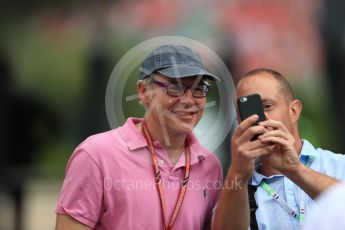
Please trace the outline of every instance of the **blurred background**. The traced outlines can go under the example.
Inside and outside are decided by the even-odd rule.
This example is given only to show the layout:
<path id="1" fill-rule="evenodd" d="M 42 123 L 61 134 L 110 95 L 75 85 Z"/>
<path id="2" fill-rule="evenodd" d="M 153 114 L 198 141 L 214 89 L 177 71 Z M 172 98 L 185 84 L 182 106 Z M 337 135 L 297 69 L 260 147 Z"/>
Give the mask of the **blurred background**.
<path id="1" fill-rule="evenodd" d="M 267 0 L 191 0 L 187 1 L 149 0 L 105 1 L 97 4 L 92 1 L 43 1 L 35 0 L 29 1 L 7 0 L 1 2 L 0 17 L 0 168 L 0 229 L 33 230 L 53 229 L 55 224 L 55 207 L 68 159 L 76 146 L 88 136 L 109 129 L 104 103 L 106 86 L 112 70 L 120 58 L 138 43 L 156 36 L 171 35 L 185 36 L 202 42 L 216 52 L 227 65 L 236 83 L 245 72 L 257 67 L 267 67 L 276 69 L 284 74 L 291 82 L 304 106 L 300 123 L 303 138 L 309 139 L 314 145 L 338 152 L 345 152 L 344 134 L 345 122 L 345 62 L 345 2 L 340 0 L 311 0 L 289 1 Z M 228 144 L 226 140 L 216 152 L 221 159 L 224 167 L 229 165 Z M 132 113 L 141 115 L 143 111 L 138 105 L 139 110 Z"/>

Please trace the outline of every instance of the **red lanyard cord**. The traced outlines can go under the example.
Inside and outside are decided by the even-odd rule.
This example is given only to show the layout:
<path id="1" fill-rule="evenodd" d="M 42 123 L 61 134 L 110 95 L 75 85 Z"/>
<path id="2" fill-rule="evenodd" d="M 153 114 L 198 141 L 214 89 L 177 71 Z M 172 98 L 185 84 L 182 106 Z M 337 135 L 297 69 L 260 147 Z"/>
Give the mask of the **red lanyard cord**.
<path id="1" fill-rule="evenodd" d="M 166 225 L 166 208 L 163 189 L 161 176 L 159 167 L 158 166 L 158 160 L 151 137 L 146 124 L 145 120 L 143 120 L 142 124 L 144 136 L 147 142 L 149 151 L 151 154 L 154 166 L 155 174 L 155 182 L 156 182 L 160 198 L 161 207 L 163 215 L 165 229 L 171 230 L 181 208 L 184 197 L 186 193 L 187 185 L 189 180 L 191 155 L 189 145 L 186 139 L 185 146 L 185 175 L 180 191 L 179 196 L 174 209 L 173 214 L 167 226 Z"/>

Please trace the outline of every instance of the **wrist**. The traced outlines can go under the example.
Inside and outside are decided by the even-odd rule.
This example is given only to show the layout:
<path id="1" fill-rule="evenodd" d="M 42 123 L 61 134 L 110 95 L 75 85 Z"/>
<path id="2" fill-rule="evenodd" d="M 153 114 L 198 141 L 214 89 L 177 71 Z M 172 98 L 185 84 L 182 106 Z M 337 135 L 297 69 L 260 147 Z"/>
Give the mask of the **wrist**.
<path id="1" fill-rule="evenodd" d="M 298 164 L 283 171 L 282 173 L 286 176 L 291 179 L 294 179 L 299 178 L 305 174 L 305 170 L 308 169 L 301 163 Z"/>
<path id="2" fill-rule="evenodd" d="M 240 187 L 241 190 L 243 188 L 241 187 L 246 187 L 248 184 L 249 180 L 251 176 L 252 175 L 247 175 L 236 171 L 230 168 L 228 171 L 228 172 L 225 183 L 227 183 L 228 184 L 224 184 L 229 188 L 230 187 L 233 189 L 236 189 Z M 231 186 L 229 186 L 230 184 Z"/>

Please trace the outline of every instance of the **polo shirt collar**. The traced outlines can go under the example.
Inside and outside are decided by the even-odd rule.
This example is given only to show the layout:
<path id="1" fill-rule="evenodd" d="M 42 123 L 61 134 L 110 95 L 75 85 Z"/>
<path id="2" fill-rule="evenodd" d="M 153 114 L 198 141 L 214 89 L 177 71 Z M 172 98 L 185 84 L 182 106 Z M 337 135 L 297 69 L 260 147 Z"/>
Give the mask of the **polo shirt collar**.
<path id="1" fill-rule="evenodd" d="M 256 171 L 254 171 L 251 182 L 251 185 L 258 186 L 259 186 L 263 179 L 264 180 L 270 180 L 274 178 L 279 178 L 284 177 L 284 176 L 280 174 L 274 175 L 268 177 L 261 174 Z"/>
<path id="2" fill-rule="evenodd" d="M 130 117 L 123 126 L 118 129 L 120 134 L 131 151 L 134 150 L 147 146 L 147 143 L 145 138 L 139 131 L 136 126 L 136 124 L 142 121 L 144 119 Z"/>
<path id="3" fill-rule="evenodd" d="M 304 139 L 302 139 L 303 143 L 300 156 L 300 160 L 302 163 L 306 165 L 309 160 L 312 162 L 315 158 L 317 156 L 317 152 L 312 144 L 308 141 Z"/>
<path id="4" fill-rule="evenodd" d="M 302 139 L 302 147 L 301 152 L 299 157 L 301 162 L 306 165 L 310 158 L 310 162 L 311 162 L 315 159 L 316 155 L 316 151 L 314 147 L 311 143 L 304 139 Z M 256 186 L 260 185 L 261 181 L 265 179 L 265 180 L 269 180 L 275 178 L 283 177 L 283 175 L 273 175 L 268 177 L 263 175 L 259 173 L 255 170 L 253 173 L 252 177 L 251 182 L 252 185 Z"/>
<path id="5" fill-rule="evenodd" d="M 118 129 L 120 134 L 126 143 L 128 147 L 131 151 L 141 148 L 146 147 L 147 143 L 145 137 L 140 133 L 135 124 L 139 123 L 144 119 L 138 118 L 130 117 L 123 126 Z M 199 162 L 203 161 L 210 152 L 204 148 L 199 142 L 192 132 L 187 135 L 191 152 L 191 163 L 192 165 Z M 176 164 L 180 164 L 184 166 L 185 162 L 184 155 L 182 153 L 183 159 Z M 175 165 L 176 168 L 180 165 Z"/>

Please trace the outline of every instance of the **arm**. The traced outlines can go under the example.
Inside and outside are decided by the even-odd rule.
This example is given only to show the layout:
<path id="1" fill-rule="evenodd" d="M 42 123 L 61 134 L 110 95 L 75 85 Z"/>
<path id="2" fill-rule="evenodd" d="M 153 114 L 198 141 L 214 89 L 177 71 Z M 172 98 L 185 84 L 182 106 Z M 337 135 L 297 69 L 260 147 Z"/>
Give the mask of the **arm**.
<path id="1" fill-rule="evenodd" d="M 57 214 L 55 230 L 67 230 L 65 229 L 72 230 L 90 230 L 93 229 L 87 226 L 75 220 L 69 216 L 67 215 Z"/>
<path id="2" fill-rule="evenodd" d="M 255 159 L 259 156 L 269 154 L 265 147 L 269 144 L 263 144 L 260 140 L 250 141 L 250 140 L 254 135 L 266 132 L 265 126 L 252 126 L 258 118 L 258 115 L 253 115 L 240 123 L 233 136 L 231 142 L 231 152 L 232 156 L 231 165 L 228 172 L 217 206 L 213 222 L 213 229 L 222 229 L 247 230 L 249 226 L 250 216 L 249 210 L 248 191 L 247 186 L 255 167 Z"/>
<path id="3" fill-rule="evenodd" d="M 67 165 L 66 174 L 57 204 L 56 211 L 57 215 L 57 226 L 62 223 L 66 223 L 65 220 L 73 220 L 77 223 L 82 223 L 88 226 L 92 229 L 100 220 L 103 212 L 104 212 L 102 200 L 104 191 L 103 177 L 99 167 L 90 155 L 82 148 L 78 147 L 74 152 Z M 61 227 L 56 229 L 70 229 Z"/>
<path id="4" fill-rule="evenodd" d="M 296 150 L 295 143 L 296 141 L 294 137 L 287 129 L 282 122 L 278 121 L 269 120 L 259 123 L 267 127 L 271 127 L 270 131 L 267 132 L 258 138 L 264 143 L 274 143 L 275 146 L 272 150 L 272 154 L 268 156 L 270 165 L 287 177 L 302 189 L 313 199 L 321 193 L 335 184 L 339 182 L 339 180 L 325 175 L 315 171 L 303 165 L 299 160 L 299 155 Z"/>
<path id="5" fill-rule="evenodd" d="M 293 172 L 289 172 L 285 173 L 286 176 L 303 190 L 313 199 L 314 199 L 318 196 L 323 192 L 332 186 L 338 183 L 340 183 L 340 181 L 336 179 L 320 173 L 313 170 L 304 166 L 303 164 L 299 164 L 301 165 Z"/>
<path id="6" fill-rule="evenodd" d="M 216 230 L 219 229 L 232 229 L 241 230 L 239 229 L 248 230 L 250 218 L 249 213 L 248 192 L 247 183 L 243 181 L 238 184 L 238 188 L 231 188 L 231 184 L 236 184 L 237 180 L 237 176 L 229 170 L 228 174 L 224 182 L 224 186 L 219 199 L 217 206 L 212 229 Z"/>

